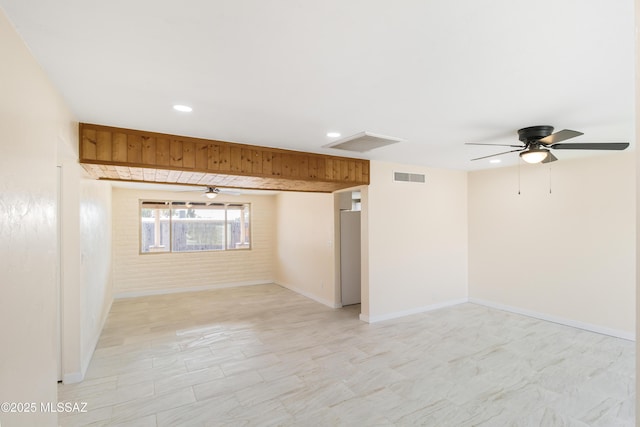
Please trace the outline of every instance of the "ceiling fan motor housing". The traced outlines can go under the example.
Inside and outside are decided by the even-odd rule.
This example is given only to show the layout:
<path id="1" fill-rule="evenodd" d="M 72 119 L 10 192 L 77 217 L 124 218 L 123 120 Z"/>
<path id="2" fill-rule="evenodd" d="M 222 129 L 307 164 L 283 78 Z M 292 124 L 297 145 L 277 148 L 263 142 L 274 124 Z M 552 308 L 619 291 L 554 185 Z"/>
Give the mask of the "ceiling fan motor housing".
<path id="1" fill-rule="evenodd" d="M 540 126 L 535 126 L 523 128 L 518 130 L 519 140 L 525 143 L 528 143 L 537 141 L 552 134 L 555 127 L 546 125 L 542 125 Z"/>

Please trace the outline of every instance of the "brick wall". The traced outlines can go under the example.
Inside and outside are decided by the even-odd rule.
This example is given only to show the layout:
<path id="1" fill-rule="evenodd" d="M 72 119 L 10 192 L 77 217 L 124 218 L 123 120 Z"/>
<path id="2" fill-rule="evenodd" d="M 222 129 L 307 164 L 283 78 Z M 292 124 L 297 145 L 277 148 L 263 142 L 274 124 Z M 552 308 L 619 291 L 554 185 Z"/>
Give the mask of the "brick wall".
<path id="1" fill-rule="evenodd" d="M 261 282 L 272 282 L 274 277 L 274 259 L 276 214 L 275 196 L 244 195 L 240 196 L 219 196 L 216 201 L 226 201 L 251 203 L 252 227 L 252 250 L 151 254 L 139 255 L 139 217 L 138 208 L 140 199 L 159 200 L 180 200 L 203 201 L 199 193 L 183 192 L 177 193 L 114 188 L 113 195 L 113 279 L 115 295 L 146 293 L 150 291 L 178 291 L 192 288 L 247 284 Z"/>

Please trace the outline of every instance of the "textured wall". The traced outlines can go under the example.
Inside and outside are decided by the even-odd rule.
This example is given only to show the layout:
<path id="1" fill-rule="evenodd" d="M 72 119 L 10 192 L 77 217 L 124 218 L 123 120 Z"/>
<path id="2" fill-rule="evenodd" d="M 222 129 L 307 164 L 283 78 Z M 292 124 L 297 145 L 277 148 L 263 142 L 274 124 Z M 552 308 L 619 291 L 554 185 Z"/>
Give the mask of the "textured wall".
<path id="1" fill-rule="evenodd" d="M 96 181 L 91 179 L 83 179 L 81 183 L 80 206 L 80 215 L 81 281 L 82 285 L 81 298 L 81 315 L 80 319 L 81 333 L 82 372 L 86 372 L 112 301 L 112 220 L 111 187 L 108 183 Z"/>
<path id="2" fill-rule="evenodd" d="M 69 139 L 74 133 L 74 119 L 64 103 L 2 12 L 0 10 L 0 50 L 3 64 L 0 68 L 0 193 L 0 287 L 2 294 L 0 301 L 0 402 L 57 402 L 56 335 L 57 296 L 56 251 L 56 150 L 59 139 Z M 38 412 L 29 414 L 0 412 L 0 423 L 4 426 L 57 426 L 56 413 Z"/>

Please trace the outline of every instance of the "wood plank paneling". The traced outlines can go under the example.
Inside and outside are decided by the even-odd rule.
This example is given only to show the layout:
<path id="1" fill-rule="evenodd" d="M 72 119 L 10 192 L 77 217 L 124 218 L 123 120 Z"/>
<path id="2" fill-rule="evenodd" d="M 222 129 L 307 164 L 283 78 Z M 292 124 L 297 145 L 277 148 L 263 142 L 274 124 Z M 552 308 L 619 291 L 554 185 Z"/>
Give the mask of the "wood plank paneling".
<path id="1" fill-rule="evenodd" d="M 180 140 L 171 140 L 170 145 L 170 166 L 175 167 L 183 167 L 183 142 Z"/>
<path id="2" fill-rule="evenodd" d="M 360 162 L 356 162 L 355 165 L 355 178 L 354 178 L 356 182 L 362 182 L 362 165 Z"/>
<path id="3" fill-rule="evenodd" d="M 296 154 L 287 155 L 289 164 L 290 172 L 290 177 L 293 178 L 299 178 L 300 176 L 300 160 L 301 156 Z"/>
<path id="4" fill-rule="evenodd" d="M 107 131 L 96 131 L 96 159 L 103 161 L 110 161 L 112 158 L 112 133 Z"/>
<path id="5" fill-rule="evenodd" d="M 229 145 L 225 144 L 221 144 L 219 147 L 219 166 L 218 170 L 221 172 L 229 171 L 231 170 L 230 165 L 230 149 Z"/>
<path id="6" fill-rule="evenodd" d="M 308 156 L 306 155 L 299 155 L 298 158 L 298 176 L 301 178 L 308 178 L 309 176 L 309 169 Z"/>
<path id="7" fill-rule="evenodd" d="M 252 173 L 252 158 L 253 150 L 252 150 L 248 148 L 242 148 L 241 151 L 241 170 L 243 173 L 250 174 Z"/>
<path id="8" fill-rule="evenodd" d="M 194 142 L 190 141 L 183 141 L 183 167 L 193 169 L 195 166 L 195 155 Z"/>
<path id="9" fill-rule="evenodd" d="M 325 166 L 326 164 L 324 178 L 326 180 L 333 180 L 333 176 L 334 166 L 333 168 L 334 159 L 329 158 L 325 160 Z"/>
<path id="10" fill-rule="evenodd" d="M 170 140 L 167 138 L 160 138 L 159 136 L 156 140 L 156 161 L 159 166 L 170 166 L 171 162 L 170 155 Z"/>
<path id="11" fill-rule="evenodd" d="M 97 160 L 96 144 L 97 144 L 96 130 L 92 129 L 82 129 L 84 130 L 81 135 L 81 143 L 80 152 L 83 159 L 90 160 Z"/>
<path id="12" fill-rule="evenodd" d="M 331 191 L 369 183 L 369 162 L 364 160 L 317 154 L 186 137 L 88 124 L 80 124 L 80 161 L 91 174 L 103 179 L 139 180 L 144 181 L 237 186 L 248 188 L 282 189 L 297 191 Z M 91 164 L 100 166 L 91 168 Z"/>
<path id="13" fill-rule="evenodd" d="M 303 191 L 308 192 L 331 192 L 342 189 L 349 188 L 342 183 L 323 181 L 291 180 L 280 177 L 271 177 L 271 178 L 183 171 L 170 170 L 135 167 L 113 166 L 82 163 L 83 168 L 93 177 L 99 179 L 163 183 L 178 183 L 182 185 L 213 186 L 233 188 L 249 188 L 269 190 Z"/>
<path id="14" fill-rule="evenodd" d="M 294 175 L 292 154 L 284 154 L 282 157 L 281 168 L 281 172 L 282 176 L 287 177 L 293 177 Z"/>
<path id="15" fill-rule="evenodd" d="M 242 171 L 242 149 L 238 146 L 230 147 L 230 170 L 233 172 L 238 172 Z"/>
<path id="16" fill-rule="evenodd" d="M 119 132 L 114 132 L 112 140 L 112 162 L 127 162 L 127 134 Z"/>
<path id="17" fill-rule="evenodd" d="M 150 165 L 156 165 L 156 153 L 157 149 L 156 144 L 156 137 L 148 137 L 142 136 L 142 163 Z"/>
<path id="18" fill-rule="evenodd" d="M 314 179 L 318 177 L 317 172 L 317 158 L 313 157 L 309 157 L 308 160 L 308 177 Z"/>
<path id="19" fill-rule="evenodd" d="M 324 158 L 317 158 L 317 172 L 316 177 L 321 180 L 325 180 L 326 161 L 328 161 Z"/>
<path id="20" fill-rule="evenodd" d="M 369 173 L 370 163 L 368 162 L 364 162 L 366 163 L 362 163 L 362 182 L 367 184 L 368 185 L 370 181 L 370 171 Z"/>
<path id="21" fill-rule="evenodd" d="M 195 143 L 195 169 L 202 170 L 208 170 L 208 166 L 209 144 Z"/>
<path id="22" fill-rule="evenodd" d="M 208 147 L 208 169 L 212 171 L 218 171 L 220 168 L 220 146 L 216 144 L 209 144 Z"/>
<path id="23" fill-rule="evenodd" d="M 282 162 L 283 156 L 276 156 L 274 152 L 273 154 L 272 161 L 272 176 L 278 176 L 278 177 L 282 175 Z"/>
<path id="24" fill-rule="evenodd" d="M 142 136 L 133 134 L 135 135 L 129 135 L 127 139 L 127 163 L 140 164 L 142 159 Z"/>
<path id="25" fill-rule="evenodd" d="M 264 152 L 260 150 L 254 150 L 252 156 L 251 162 L 252 166 L 251 173 L 253 174 L 262 175 L 263 173 L 263 156 Z"/>
<path id="26" fill-rule="evenodd" d="M 266 176 L 270 176 L 273 175 L 273 153 L 269 152 L 264 152 L 262 156 L 262 174 Z"/>
<path id="27" fill-rule="evenodd" d="M 338 159 L 334 159 L 332 163 L 332 170 L 331 172 L 332 180 L 340 180 L 341 162 L 342 161 Z"/>

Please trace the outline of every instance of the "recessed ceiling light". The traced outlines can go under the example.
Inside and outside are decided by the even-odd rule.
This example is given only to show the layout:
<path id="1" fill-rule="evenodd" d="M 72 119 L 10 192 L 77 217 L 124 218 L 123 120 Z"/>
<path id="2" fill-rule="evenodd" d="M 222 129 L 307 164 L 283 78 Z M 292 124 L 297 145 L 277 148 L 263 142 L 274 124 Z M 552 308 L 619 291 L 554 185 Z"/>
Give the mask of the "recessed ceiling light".
<path id="1" fill-rule="evenodd" d="M 497 164 L 497 163 L 501 163 L 501 159 L 492 159 L 491 158 L 490 163 Z"/>
<path id="2" fill-rule="evenodd" d="M 192 111 L 192 107 L 188 107 L 190 106 L 175 104 L 177 105 L 173 105 L 174 110 L 176 110 L 182 112 L 190 112 Z"/>
<path id="3" fill-rule="evenodd" d="M 340 137 L 341 135 L 340 133 L 336 132 L 328 132 L 327 135 L 327 137 L 333 138 Z"/>

